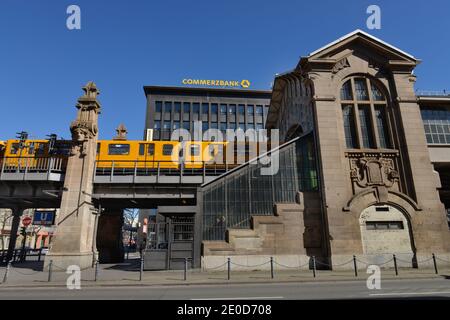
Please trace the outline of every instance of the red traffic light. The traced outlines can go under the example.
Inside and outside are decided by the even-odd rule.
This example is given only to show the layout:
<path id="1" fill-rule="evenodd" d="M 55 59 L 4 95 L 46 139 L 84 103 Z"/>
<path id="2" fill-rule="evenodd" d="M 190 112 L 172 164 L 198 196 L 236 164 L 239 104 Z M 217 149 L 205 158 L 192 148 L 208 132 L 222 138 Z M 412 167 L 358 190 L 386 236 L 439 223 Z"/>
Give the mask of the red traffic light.
<path id="1" fill-rule="evenodd" d="M 27 216 L 28 217 L 24 217 L 22 220 L 22 225 L 26 227 L 27 226 L 31 224 L 32 220 L 32 218 Z"/>

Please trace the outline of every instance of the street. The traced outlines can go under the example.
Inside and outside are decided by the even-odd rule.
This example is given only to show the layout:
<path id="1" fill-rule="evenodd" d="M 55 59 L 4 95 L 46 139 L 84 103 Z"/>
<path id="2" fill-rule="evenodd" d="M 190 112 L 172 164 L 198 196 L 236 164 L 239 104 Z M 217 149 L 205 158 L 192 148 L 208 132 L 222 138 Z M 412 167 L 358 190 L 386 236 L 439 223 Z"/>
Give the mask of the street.
<path id="1" fill-rule="evenodd" d="M 204 300 L 247 300 L 312 299 L 391 299 L 395 298 L 410 299 L 450 299 L 450 279 L 421 279 L 413 280 L 403 279 L 401 280 L 386 280 L 382 281 L 380 290 L 368 290 L 364 280 L 358 281 L 317 282 L 289 283 L 248 284 L 210 285 L 181 285 L 159 286 L 90 286 L 83 287 L 79 290 L 71 290 L 61 287 L 36 287 L 24 288 L 18 287 L 0 288 L 0 300 L 18 299 L 22 300 L 37 299 L 111 299 L 130 300 L 147 299 L 154 300 L 181 299 Z"/>

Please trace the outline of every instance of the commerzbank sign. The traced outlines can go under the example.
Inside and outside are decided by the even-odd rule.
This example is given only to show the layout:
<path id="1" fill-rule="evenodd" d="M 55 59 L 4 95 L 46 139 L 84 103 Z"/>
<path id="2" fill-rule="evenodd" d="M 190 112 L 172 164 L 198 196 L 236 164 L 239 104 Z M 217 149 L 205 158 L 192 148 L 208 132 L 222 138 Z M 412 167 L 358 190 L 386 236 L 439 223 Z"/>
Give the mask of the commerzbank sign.
<path id="1" fill-rule="evenodd" d="M 248 80 L 242 80 L 238 81 L 234 80 L 215 80 L 197 79 L 193 79 L 187 78 L 189 79 L 183 79 L 182 82 L 185 85 L 198 85 L 209 86 L 230 87 L 234 87 L 249 88 L 250 86 L 250 81 Z"/>

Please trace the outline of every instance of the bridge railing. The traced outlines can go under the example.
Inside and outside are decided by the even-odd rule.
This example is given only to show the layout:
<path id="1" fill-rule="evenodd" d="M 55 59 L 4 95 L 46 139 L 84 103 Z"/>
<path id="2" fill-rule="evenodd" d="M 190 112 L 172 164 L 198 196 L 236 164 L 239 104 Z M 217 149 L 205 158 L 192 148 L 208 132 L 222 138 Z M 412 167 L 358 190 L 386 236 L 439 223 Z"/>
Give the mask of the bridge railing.
<path id="1" fill-rule="evenodd" d="M 175 163 L 171 161 L 140 161 L 142 160 L 129 161 L 97 160 L 95 164 L 94 175 L 98 177 L 97 181 L 111 182 L 116 181 L 126 182 L 132 178 L 132 182 L 145 181 L 149 182 L 147 178 L 154 178 L 156 182 L 164 181 L 159 179 L 165 177 L 169 178 L 171 177 L 176 178 L 185 177 L 187 182 L 191 176 L 192 178 L 218 176 L 235 167 L 236 165 L 212 163 L 199 161 L 195 162 Z M 166 181 L 170 182 L 174 179 Z"/>
<path id="2" fill-rule="evenodd" d="M 51 174 L 61 174 L 65 172 L 67 164 L 67 158 L 63 157 L 5 157 L 0 160 L 1 169 L 0 174 L 0 180 L 27 180 L 27 178 L 34 179 L 49 179 Z"/>

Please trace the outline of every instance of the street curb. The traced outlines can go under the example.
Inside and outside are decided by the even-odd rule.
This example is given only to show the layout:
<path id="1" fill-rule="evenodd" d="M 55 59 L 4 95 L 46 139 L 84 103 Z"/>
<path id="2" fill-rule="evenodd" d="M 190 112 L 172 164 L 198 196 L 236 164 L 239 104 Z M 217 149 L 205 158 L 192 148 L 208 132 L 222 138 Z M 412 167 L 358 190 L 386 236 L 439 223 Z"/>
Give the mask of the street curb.
<path id="1" fill-rule="evenodd" d="M 228 285 L 235 285 L 239 284 L 246 285 L 258 284 L 299 283 L 306 283 L 327 282 L 331 283 L 342 282 L 349 282 L 366 281 L 366 278 L 362 277 L 355 278 L 354 276 L 350 278 L 336 279 L 319 279 L 321 278 L 308 279 L 286 280 L 266 279 L 258 281 L 241 281 L 225 280 L 222 282 L 191 282 L 169 283 L 147 283 L 136 280 L 136 283 L 122 283 L 106 282 L 102 283 L 99 280 L 96 284 L 93 280 L 81 280 L 81 287 L 95 288 L 96 287 L 166 287 L 189 286 L 195 286 Z M 3 288 L 22 288 L 26 289 L 35 288 L 65 288 L 67 287 L 65 283 L 29 284 L 7 284 L 0 283 L 0 290 Z M 432 275 L 420 277 L 415 276 L 397 277 L 392 277 L 386 278 L 383 280 L 394 280 L 398 281 L 405 280 L 440 279 L 444 276 L 444 275 Z"/>

